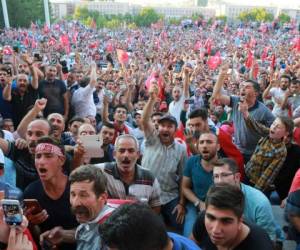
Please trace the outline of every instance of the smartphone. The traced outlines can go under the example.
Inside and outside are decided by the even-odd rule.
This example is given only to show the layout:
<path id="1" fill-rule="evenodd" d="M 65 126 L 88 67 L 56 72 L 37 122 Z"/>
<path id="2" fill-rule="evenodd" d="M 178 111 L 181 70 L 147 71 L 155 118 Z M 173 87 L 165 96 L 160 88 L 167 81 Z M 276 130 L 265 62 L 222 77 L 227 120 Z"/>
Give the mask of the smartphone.
<path id="1" fill-rule="evenodd" d="M 186 99 L 184 102 L 184 104 L 194 104 L 194 99 Z"/>
<path id="2" fill-rule="evenodd" d="M 5 220 L 8 225 L 19 225 L 22 223 L 23 217 L 23 213 L 20 204 L 21 203 L 17 200 L 3 199 L 1 202 L 1 203 L 4 213 Z"/>
<path id="3" fill-rule="evenodd" d="M 32 212 L 33 215 L 42 212 L 43 209 L 39 203 L 36 199 L 24 199 L 24 205 L 26 209 L 34 208 Z"/>
<path id="4" fill-rule="evenodd" d="M 80 136 L 79 138 L 83 144 L 84 147 L 86 151 L 85 157 L 95 158 L 100 158 L 104 156 L 104 152 L 102 148 L 103 142 L 102 137 L 99 135 L 82 135 L 84 136 Z"/>

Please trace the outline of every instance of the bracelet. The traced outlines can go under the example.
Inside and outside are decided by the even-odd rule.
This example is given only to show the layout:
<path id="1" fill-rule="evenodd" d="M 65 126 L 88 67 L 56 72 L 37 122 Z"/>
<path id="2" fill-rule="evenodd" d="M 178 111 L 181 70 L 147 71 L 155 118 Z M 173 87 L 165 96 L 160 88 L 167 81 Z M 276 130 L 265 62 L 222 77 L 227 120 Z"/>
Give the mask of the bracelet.
<path id="1" fill-rule="evenodd" d="M 177 204 L 181 206 L 184 208 L 186 207 L 182 204 L 180 203 L 179 203 Z"/>

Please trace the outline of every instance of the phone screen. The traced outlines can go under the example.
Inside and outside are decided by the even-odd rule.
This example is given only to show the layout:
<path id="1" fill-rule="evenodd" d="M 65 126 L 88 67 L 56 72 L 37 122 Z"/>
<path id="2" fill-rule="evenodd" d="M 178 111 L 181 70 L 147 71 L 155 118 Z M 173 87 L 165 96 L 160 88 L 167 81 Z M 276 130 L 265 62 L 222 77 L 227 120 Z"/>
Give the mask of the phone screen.
<path id="1" fill-rule="evenodd" d="M 3 211 L 4 211 L 5 219 L 6 223 L 10 225 L 19 225 L 22 223 L 23 215 L 22 217 L 22 212 L 19 204 L 16 204 L 2 203 Z"/>

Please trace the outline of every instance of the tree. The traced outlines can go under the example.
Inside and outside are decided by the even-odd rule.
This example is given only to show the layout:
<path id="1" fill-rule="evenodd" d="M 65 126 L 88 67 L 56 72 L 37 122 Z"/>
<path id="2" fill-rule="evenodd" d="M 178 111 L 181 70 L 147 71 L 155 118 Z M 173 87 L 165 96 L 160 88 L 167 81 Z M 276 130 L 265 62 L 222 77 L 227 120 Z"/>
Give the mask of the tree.
<path id="1" fill-rule="evenodd" d="M 218 20 L 222 20 L 225 24 L 227 21 L 227 16 L 223 15 L 218 15 L 220 16 L 216 16 L 217 21 Z"/>
<path id="2" fill-rule="evenodd" d="M 152 8 L 147 7 L 142 9 L 141 10 L 135 18 L 135 22 L 137 25 L 138 26 L 149 26 L 153 23 L 156 23 L 162 17 Z"/>
<path id="3" fill-rule="evenodd" d="M 291 19 L 291 17 L 285 13 L 280 13 L 279 17 L 278 15 L 279 22 L 283 24 L 284 23 L 289 23 Z"/>
<path id="4" fill-rule="evenodd" d="M 250 21 L 257 21 L 259 22 L 272 21 L 274 18 L 273 14 L 265 10 L 267 9 L 264 8 L 254 8 L 248 11 L 241 12 L 238 17 L 241 21 L 249 22 Z"/>
<path id="5" fill-rule="evenodd" d="M 10 25 L 12 27 L 29 27 L 31 23 L 32 22 L 36 22 L 37 20 L 40 24 L 45 22 L 44 8 L 43 1 L 41 0 L 8 0 L 6 1 L 7 5 L 8 13 Z M 4 20 L 3 15 L 2 6 L 0 3 L 0 10 L 1 14 L 0 19 L 0 26 L 4 28 Z M 49 2 L 49 10 L 51 14 L 51 5 Z"/>

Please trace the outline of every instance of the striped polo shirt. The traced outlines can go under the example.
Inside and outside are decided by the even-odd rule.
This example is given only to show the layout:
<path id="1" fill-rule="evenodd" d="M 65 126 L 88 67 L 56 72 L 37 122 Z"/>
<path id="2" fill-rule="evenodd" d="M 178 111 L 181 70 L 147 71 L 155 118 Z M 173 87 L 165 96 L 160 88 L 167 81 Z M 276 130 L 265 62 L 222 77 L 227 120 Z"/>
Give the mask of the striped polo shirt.
<path id="1" fill-rule="evenodd" d="M 98 164 L 95 165 L 103 170 L 107 178 L 107 190 L 109 198 L 118 199 L 129 199 L 136 200 L 141 202 L 146 203 L 151 207 L 156 207 L 161 205 L 160 200 L 160 187 L 158 182 L 156 178 L 152 174 L 149 170 L 145 169 L 140 166 L 136 164 L 135 168 L 135 172 L 134 181 L 129 185 L 122 181 L 117 166 L 117 162 L 108 163 Z"/>

